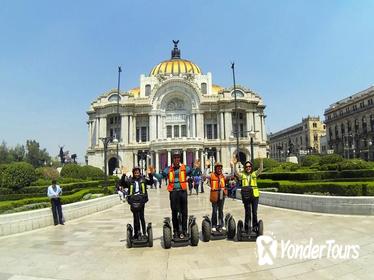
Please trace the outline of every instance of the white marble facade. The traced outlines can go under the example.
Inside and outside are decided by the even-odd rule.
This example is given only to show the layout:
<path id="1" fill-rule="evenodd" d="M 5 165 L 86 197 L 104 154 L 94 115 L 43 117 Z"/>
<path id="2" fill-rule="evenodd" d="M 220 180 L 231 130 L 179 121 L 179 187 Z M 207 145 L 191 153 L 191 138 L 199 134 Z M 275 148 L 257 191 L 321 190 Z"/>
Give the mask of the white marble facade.
<path id="1" fill-rule="evenodd" d="M 236 152 L 236 121 L 234 95 L 233 87 L 225 88 L 213 84 L 211 73 L 203 74 L 198 66 L 190 61 L 180 58 L 180 51 L 175 43 L 171 59 L 162 62 L 154 67 L 149 75 L 140 75 L 140 87 L 120 93 L 120 99 L 117 104 L 118 90 L 112 90 L 103 94 L 93 101 L 88 111 L 88 145 L 87 154 L 88 164 L 104 169 L 104 146 L 100 138 L 110 136 L 115 137 L 119 140 L 118 149 L 119 168 L 125 172 L 130 172 L 134 165 L 142 166 L 153 165 L 159 171 L 171 163 L 171 155 L 173 150 L 179 150 L 182 154 L 182 159 L 185 164 L 192 165 L 195 159 L 200 159 L 204 166 L 206 158 L 222 162 L 225 170 L 229 169 L 231 159 Z M 241 159 L 251 159 L 250 136 L 253 136 L 253 154 L 254 158 L 266 156 L 265 106 L 261 97 L 252 91 L 242 86 L 237 86 L 237 105 L 238 111 Z M 109 143 L 107 154 L 108 173 L 112 174 L 117 162 L 117 144 Z"/>

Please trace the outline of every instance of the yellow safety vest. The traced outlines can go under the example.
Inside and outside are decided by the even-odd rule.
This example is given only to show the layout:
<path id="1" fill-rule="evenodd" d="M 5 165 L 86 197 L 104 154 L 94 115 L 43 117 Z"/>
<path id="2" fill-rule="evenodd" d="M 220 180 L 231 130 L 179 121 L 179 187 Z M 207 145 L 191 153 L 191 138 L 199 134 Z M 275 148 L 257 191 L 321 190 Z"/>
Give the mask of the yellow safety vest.
<path id="1" fill-rule="evenodd" d="M 143 182 L 142 181 L 140 185 L 141 187 L 141 193 L 144 194 L 145 194 L 145 183 Z M 136 183 L 134 183 L 130 185 L 130 189 L 129 194 L 130 196 L 133 195 L 134 187 L 133 185 Z"/>
<path id="2" fill-rule="evenodd" d="M 242 188 L 248 187 L 252 187 L 254 197 L 259 197 L 259 191 L 257 185 L 257 176 L 256 172 L 252 172 L 252 173 L 248 175 L 244 172 L 241 175 L 242 184 Z"/>

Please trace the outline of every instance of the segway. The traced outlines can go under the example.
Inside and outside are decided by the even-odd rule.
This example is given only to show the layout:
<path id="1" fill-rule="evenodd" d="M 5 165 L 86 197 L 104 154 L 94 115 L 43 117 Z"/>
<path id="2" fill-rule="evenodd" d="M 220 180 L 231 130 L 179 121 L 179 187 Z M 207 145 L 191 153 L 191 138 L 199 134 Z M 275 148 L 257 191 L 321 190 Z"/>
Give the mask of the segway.
<path id="1" fill-rule="evenodd" d="M 252 228 L 250 227 L 248 231 L 245 231 L 243 221 L 241 220 L 239 220 L 237 226 L 237 240 L 240 241 L 254 241 L 258 238 L 256 237 L 263 235 L 263 231 L 264 227 L 263 225 L 263 221 L 261 220 L 258 221 L 258 226 L 254 228 Z"/>
<path id="2" fill-rule="evenodd" d="M 153 247 L 153 239 L 152 224 L 148 222 L 147 226 L 147 230 L 146 228 L 147 233 L 146 235 L 142 235 L 138 238 L 134 238 L 134 234 L 133 228 L 131 224 L 127 224 L 127 246 L 128 248 L 135 247 Z"/>
<path id="3" fill-rule="evenodd" d="M 163 225 L 163 234 L 164 248 L 167 249 L 171 248 L 172 245 L 176 247 L 189 245 L 193 246 L 197 246 L 199 241 L 199 233 L 198 226 L 196 223 L 196 218 L 191 215 L 188 220 L 188 227 L 187 225 L 188 230 L 187 235 L 183 238 L 178 237 L 174 238 L 172 234 L 172 227 L 170 217 L 165 217 Z M 183 231 L 182 230 L 182 220 L 181 213 L 178 213 L 179 228 L 179 232 Z"/>
<path id="4" fill-rule="evenodd" d="M 225 217 L 224 222 L 226 229 L 218 228 L 217 231 L 212 231 L 212 226 L 211 221 L 208 215 L 207 215 L 203 217 L 202 226 L 202 234 L 203 240 L 204 242 L 208 242 L 211 240 L 215 240 L 224 239 L 226 238 L 231 240 L 235 237 L 236 229 L 236 225 L 235 221 L 233 217 L 229 212 Z"/>

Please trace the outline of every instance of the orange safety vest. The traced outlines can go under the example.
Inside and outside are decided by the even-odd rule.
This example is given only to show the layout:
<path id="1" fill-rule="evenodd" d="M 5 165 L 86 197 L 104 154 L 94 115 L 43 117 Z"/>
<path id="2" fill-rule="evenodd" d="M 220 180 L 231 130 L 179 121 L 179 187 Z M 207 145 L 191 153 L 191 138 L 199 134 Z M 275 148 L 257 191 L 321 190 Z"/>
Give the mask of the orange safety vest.
<path id="1" fill-rule="evenodd" d="M 223 174 L 219 175 L 215 174 L 217 173 L 212 172 L 210 176 L 210 183 L 211 191 L 217 191 L 221 189 L 225 189 L 224 190 L 226 194 L 225 183 L 225 177 Z"/>
<path id="2" fill-rule="evenodd" d="M 186 166 L 183 164 L 181 164 L 179 170 L 179 181 L 182 190 L 186 190 L 187 188 L 186 170 Z M 172 164 L 169 169 L 169 175 L 168 173 L 169 181 L 168 188 L 167 188 L 169 192 L 172 191 L 173 191 L 174 187 L 175 176 L 175 172 Z"/>

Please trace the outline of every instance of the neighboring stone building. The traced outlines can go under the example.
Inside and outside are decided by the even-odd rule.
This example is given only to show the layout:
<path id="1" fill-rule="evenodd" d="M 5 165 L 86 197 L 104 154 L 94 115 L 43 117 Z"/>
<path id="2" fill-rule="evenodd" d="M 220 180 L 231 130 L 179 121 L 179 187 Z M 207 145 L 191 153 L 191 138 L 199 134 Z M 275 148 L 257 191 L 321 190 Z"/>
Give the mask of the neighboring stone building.
<path id="1" fill-rule="evenodd" d="M 200 68 L 191 61 L 180 58 L 180 52 L 175 41 L 171 59 L 157 64 L 150 72 L 149 76 L 141 75 L 140 80 L 140 87 L 134 88 L 126 92 L 121 92 L 119 103 L 119 116 L 117 112 L 117 103 L 118 97 L 117 90 L 112 90 L 103 94 L 93 101 L 88 111 L 88 147 L 87 154 L 88 164 L 104 168 L 104 148 L 101 138 L 109 136 L 119 138 L 118 153 L 119 166 L 124 167 L 128 172 L 135 165 L 145 166 L 150 164 L 155 165 L 157 172 L 171 163 L 171 152 L 177 149 L 181 151 L 183 162 L 191 166 L 195 159 L 200 159 L 204 165 L 206 157 L 216 161 L 222 161 L 224 168 L 229 169 L 232 156 L 236 153 L 236 141 L 233 132 L 236 126 L 234 106 L 234 88 L 226 88 L 213 84 L 211 73 L 203 74 Z M 237 98 L 240 141 L 241 160 L 250 159 L 250 134 L 253 138 L 254 157 L 266 157 L 265 106 L 260 96 L 247 88 L 237 85 Z M 107 155 L 109 171 L 110 175 L 117 164 L 117 152 L 115 143 L 109 143 Z"/>
<path id="2" fill-rule="evenodd" d="M 367 160 L 374 160 L 374 150 L 372 146 L 374 139 L 374 107 L 373 103 L 374 99 L 374 86 L 339 101 L 329 106 L 325 111 L 325 121 L 327 133 L 328 147 L 346 158 L 361 158 Z"/>
<path id="3" fill-rule="evenodd" d="M 307 154 L 316 153 L 320 153 L 321 149 L 320 140 L 322 136 L 326 134 L 325 125 L 321 122 L 319 117 L 314 117 L 308 116 L 307 118 L 303 118 L 302 122 L 287 128 L 275 133 L 271 133 L 269 137 L 270 157 L 280 161 L 284 161 L 290 152 L 295 156 L 302 156 Z"/>

